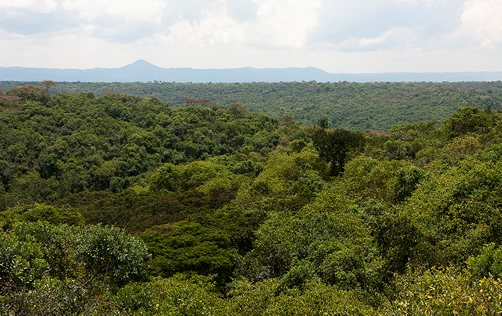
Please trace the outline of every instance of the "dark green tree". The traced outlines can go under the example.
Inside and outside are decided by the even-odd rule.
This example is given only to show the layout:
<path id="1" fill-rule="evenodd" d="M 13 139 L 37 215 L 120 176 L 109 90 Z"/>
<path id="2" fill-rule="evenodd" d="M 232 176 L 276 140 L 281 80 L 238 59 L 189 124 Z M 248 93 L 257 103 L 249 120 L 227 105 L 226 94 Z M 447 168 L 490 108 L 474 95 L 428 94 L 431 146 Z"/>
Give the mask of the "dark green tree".
<path id="1" fill-rule="evenodd" d="M 324 117 L 320 118 L 317 122 L 317 125 L 322 128 L 328 128 L 330 127 L 328 117 Z"/>
<path id="2" fill-rule="evenodd" d="M 468 133 L 477 133 L 486 131 L 490 126 L 491 121 L 489 112 L 481 112 L 478 108 L 474 107 L 465 107 L 458 109 L 458 111 L 451 116 L 449 120 L 447 120 L 445 125 L 449 133 L 448 137 L 452 138 Z"/>
<path id="3" fill-rule="evenodd" d="M 345 164 L 347 162 L 349 151 L 364 147 L 365 139 L 361 132 L 338 129 L 330 131 L 323 129 L 316 129 L 313 134 L 314 146 L 319 153 L 320 157 L 330 164 L 330 176 L 337 176 L 342 173 L 343 173 Z"/>

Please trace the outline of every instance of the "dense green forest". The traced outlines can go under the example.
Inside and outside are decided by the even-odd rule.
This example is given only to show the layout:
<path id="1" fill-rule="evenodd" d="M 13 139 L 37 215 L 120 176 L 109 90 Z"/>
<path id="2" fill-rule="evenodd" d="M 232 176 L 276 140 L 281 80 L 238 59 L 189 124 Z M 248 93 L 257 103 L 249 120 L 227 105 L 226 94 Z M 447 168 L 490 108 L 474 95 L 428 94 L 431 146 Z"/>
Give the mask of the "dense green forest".
<path id="1" fill-rule="evenodd" d="M 393 125 L 435 120 L 447 120 L 459 107 L 474 106 L 484 110 L 488 105 L 494 110 L 502 109 L 502 82 L 478 82 L 440 83 L 423 82 L 419 83 L 387 83 L 383 82 L 365 83 L 353 83 L 345 82 L 327 83 L 311 81 L 307 82 L 251 83 L 173 83 L 165 82 L 105 83 L 61 82 L 52 88 L 53 93 L 70 93 L 91 92 L 98 96 L 105 92 L 123 93 L 140 97 L 155 98 L 174 107 L 184 106 L 184 99 L 209 99 L 223 106 L 227 106 L 233 103 L 243 103 L 248 105 L 251 112 L 263 114 L 277 118 L 290 115 L 307 126 L 314 126 L 319 119 L 327 116 L 330 127 L 354 130 L 376 130 L 388 132 Z M 6 91 L 27 83 L 0 81 L 0 89 Z"/>
<path id="2" fill-rule="evenodd" d="M 309 127 L 286 115 L 279 119 L 250 111 L 251 105 L 234 102 L 227 106 L 199 101 L 172 107 L 155 97 L 145 98 L 115 92 L 96 97 L 94 93 L 51 94 L 53 81 L 12 88 L 0 93 L 0 315 L 464 315 L 493 315 L 502 313 L 502 112 L 496 110 L 497 92 L 491 99 L 494 103 L 458 107 L 445 119 L 395 125 L 386 132 L 335 128 L 325 115 Z M 458 87 L 467 100 L 475 100 L 488 90 Z M 444 88 L 423 84 L 431 90 Z"/>

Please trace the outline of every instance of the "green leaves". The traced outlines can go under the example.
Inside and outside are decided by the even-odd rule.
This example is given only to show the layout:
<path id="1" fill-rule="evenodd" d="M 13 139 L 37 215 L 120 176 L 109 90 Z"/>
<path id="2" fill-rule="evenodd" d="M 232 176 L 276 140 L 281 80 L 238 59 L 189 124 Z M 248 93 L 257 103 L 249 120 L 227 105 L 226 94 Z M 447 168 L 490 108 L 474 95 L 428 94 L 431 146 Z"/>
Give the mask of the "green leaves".
<path id="1" fill-rule="evenodd" d="M 187 164 L 179 165 L 167 164 L 157 169 L 156 173 L 153 174 L 150 180 L 150 190 L 154 192 L 160 192 L 165 191 L 177 193 L 197 189 L 207 193 L 213 187 L 218 186 L 231 186 L 233 180 L 237 178 L 224 166 L 208 161 L 197 161 Z"/>
<path id="2" fill-rule="evenodd" d="M 140 235 L 147 245 L 153 254 L 153 259 L 150 266 L 151 274 L 158 276 L 169 277 L 179 272 L 190 273 L 196 273 L 204 275 L 216 275 L 220 285 L 229 280 L 233 266 L 233 258 L 236 254 L 236 250 L 231 247 L 230 236 L 226 231 L 220 229 L 204 227 L 200 223 L 181 222 L 174 224 L 169 224 L 161 226 L 154 226 Z"/>
<path id="3" fill-rule="evenodd" d="M 491 126 L 491 122 L 493 118 L 491 114 L 489 113 L 479 111 L 479 109 L 475 107 L 462 107 L 447 120 L 445 124 L 447 129 L 449 133 L 448 137 L 453 138 L 459 136 L 463 134 L 476 132 L 480 133 L 485 132 Z"/>
<path id="4" fill-rule="evenodd" d="M 134 280 L 138 280 L 142 278 L 147 268 L 147 262 L 150 256 L 143 242 L 124 233 L 118 228 L 98 226 L 80 227 L 61 225 L 52 225 L 44 222 L 24 223 L 15 226 L 13 230 L 8 232 L 2 232 L 2 237 L 0 245 L 2 260 L 2 283 L 11 286 L 23 287 L 32 285 L 34 280 L 46 275 L 63 280 L 69 278 L 78 279 L 83 282 L 100 281 L 112 286 L 122 285 Z"/>
<path id="5" fill-rule="evenodd" d="M 495 315 L 502 309 L 502 298 L 500 294 L 502 290 L 502 285 L 499 280 L 491 278 L 473 281 L 469 275 L 454 268 L 444 268 L 413 272 L 409 271 L 406 275 L 398 277 L 394 284 L 395 288 L 394 293 L 395 299 L 385 303 L 379 311 L 379 315 Z"/>
<path id="6" fill-rule="evenodd" d="M 302 288 L 305 282 L 309 280 L 321 280 L 329 284 L 335 284 L 344 289 L 365 288 L 370 286 L 378 264 L 374 264 L 372 241 L 370 236 L 364 234 L 361 221 L 347 210 L 338 214 L 324 212 L 314 208 L 315 209 L 305 209 L 293 216 L 283 216 L 275 214 L 261 226 L 257 233 L 257 238 L 254 251 L 247 256 L 255 256 L 262 265 L 269 268 L 270 276 L 281 276 L 280 284 L 282 288 Z M 252 275 L 243 275 L 252 279 L 257 278 Z"/>
<path id="7" fill-rule="evenodd" d="M 500 279 L 502 275 L 502 250 L 501 246 L 497 247 L 495 243 L 490 243 L 484 247 L 479 255 L 469 257 L 466 262 L 469 271 L 475 279 L 491 278 L 496 279 Z"/>
<path id="8" fill-rule="evenodd" d="M 121 229 L 114 227 L 105 227 L 98 225 L 88 227 L 81 238 L 86 241 L 78 246 L 74 254 L 76 261 L 80 264 L 84 265 L 86 270 L 94 275 L 102 277 L 111 284 L 120 286 L 132 281 L 139 280 L 143 277 L 148 266 L 147 262 L 151 257 L 144 243 L 140 240 L 124 233 Z"/>
<path id="9" fill-rule="evenodd" d="M 327 131 L 324 129 L 316 129 L 313 134 L 314 145 L 318 152 L 320 157 L 330 164 L 330 176 L 337 176 L 343 172 L 351 150 L 356 150 L 362 148 L 364 145 L 365 140 L 361 132 L 352 132 L 348 130 L 336 129 L 331 131 Z"/>
<path id="10" fill-rule="evenodd" d="M 285 136 L 278 120 L 245 111 L 239 108 L 227 109 L 223 107 L 205 108 L 191 106 L 174 109 L 154 99 L 145 99 L 118 93 L 109 93 L 97 98 L 87 93 L 44 95 L 48 102 L 43 102 L 37 99 L 16 105 L 12 111 L 1 111 L 0 132 L 0 190 L 5 191 L 2 198 L 9 207 L 20 201 L 28 204 L 54 201 L 70 194 L 84 191 L 108 190 L 114 192 L 120 192 L 135 185 L 145 186 L 150 175 L 165 163 L 176 165 L 202 160 L 219 155 L 232 155 L 232 164 L 248 160 L 256 163 L 258 159 L 268 154 Z M 195 178 L 177 191 L 198 187 L 215 175 L 204 178 Z M 236 169 L 236 173 L 254 177 L 260 170 L 260 164 L 252 170 L 244 165 Z M 190 176 L 210 171 L 194 163 Z M 203 189 L 206 193 L 215 185 L 229 187 L 229 181 L 210 185 Z M 222 179 L 230 175 L 227 169 L 218 178 Z M 246 157 L 254 154 L 254 158 Z"/>
<path id="11" fill-rule="evenodd" d="M 33 100 L 0 108 L 0 174 L 0 314 L 6 311 L 37 315 L 69 313 L 168 315 L 280 315 L 406 313 L 463 313 L 455 304 L 470 312 L 497 310 L 499 302 L 490 295 L 500 292 L 498 282 L 489 277 L 501 274 L 502 212 L 501 113 L 463 108 L 444 124 L 433 122 L 396 126 L 389 134 L 370 131 L 363 133 L 339 129 L 329 130 L 327 124 L 349 120 L 345 117 L 319 119 L 321 127 L 305 128 L 288 113 L 281 114 L 287 123 L 281 127 L 278 120 L 250 112 L 243 106 L 205 108 L 192 106 L 173 109 L 159 101 L 112 93 L 96 98 L 89 94 L 47 96 L 48 102 Z M 366 93 L 365 87 L 344 83 L 325 86 L 358 90 Z M 490 293 L 489 297 L 474 293 L 481 289 Z M 459 271 L 467 265 L 470 274 Z M 438 269 L 452 264 L 453 270 Z M 413 91 L 413 84 L 401 88 Z M 228 294 L 223 298 L 215 292 Z"/>
<path id="12" fill-rule="evenodd" d="M 158 278 L 154 278 L 151 282 L 143 283 L 132 283 L 119 290 L 117 294 L 109 297 L 109 303 L 119 308 L 115 308 L 136 315 L 162 315 L 183 316 L 223 315 L 225 305 L 215 292 L 214 285 L 210 277 L 197 276 L 189 277 L 179 274 L 166 279 Z M 106 312 L 106 305 L 104 304 L 96 310 Z"/>
<path id="13" fill-rule="evenodd" d="M 40 278 L 49 272 L 49 265 L 43 257 L 43 253 L 42 248 L 34 239 L 27 236 L 22 239 L 11 233 L 0 232 L 0 294 L 4 295 L 7 292 L 13 291 L 20 287 L 23 288 L 28 288 L 32 286 L 34 281 Z"/>

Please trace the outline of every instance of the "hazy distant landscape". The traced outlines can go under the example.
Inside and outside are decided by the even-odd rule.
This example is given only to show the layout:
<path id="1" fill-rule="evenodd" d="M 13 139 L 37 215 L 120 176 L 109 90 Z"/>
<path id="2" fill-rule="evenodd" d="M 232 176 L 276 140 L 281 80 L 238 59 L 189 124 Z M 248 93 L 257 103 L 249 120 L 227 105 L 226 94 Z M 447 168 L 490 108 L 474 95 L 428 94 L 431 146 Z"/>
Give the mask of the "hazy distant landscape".
<path id="1" fill-rule="evenodd" d="M 161 68 L 141 59 L 133 63 L 120 68 L 67 69 L 34 68 L 14 67 L 0 67 L 0 81 L 34 81 L 51 80 L 61 82 L 147 82 L 159 81 L 183 83 L 190 82 L 199 83 L 270 82 L 314 81 L 323 82 L 337 82 L 341 81 L 356 82 L 448 82 L 471 81 L 493 81 L 502 80 L 502 72 L 479 72 L 415 73 L 402 72 L 390 73 L 330 73 L 314 67 L 302 68 L 258 68 L 210 69 L 175 68 Z"/>

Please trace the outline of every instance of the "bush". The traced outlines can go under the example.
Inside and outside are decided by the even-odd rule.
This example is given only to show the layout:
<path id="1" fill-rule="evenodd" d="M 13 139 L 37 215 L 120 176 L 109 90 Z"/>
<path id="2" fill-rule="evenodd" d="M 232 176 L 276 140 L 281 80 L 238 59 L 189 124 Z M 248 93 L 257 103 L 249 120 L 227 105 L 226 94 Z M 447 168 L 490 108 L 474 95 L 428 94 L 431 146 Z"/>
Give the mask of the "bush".
<path id="1" fill-rule="evenodd" d="M 46 275 L 63 280 L 70 278 L 78 279 L 84 282 L 93 282 L 102 281 L 112 286 L 119 286 L 133 280 L 138 280 L 142 278 L 147 268 L 147 262 L 150 257 L 146 247 L 142 241 L 126 234 L 118 228 L 100 226 L 76 227 L 64 225 L 52 225 L 44 222 L 36 223 L 21 223 L 8 232 L 2 232 L 2 238 L 0 244 L 1 268 L 0 272 L 2 285 L 20 288 L 31 287 L 34 281 Z"/>
<path id="2" fill-rule="evenodd" d="M 502 277 L 502 247 L 496 247 L 495 243 L 490 243 L 482 249 L 481 253 L 477 256 L 473 256 L 468 258 L 467 262 L 468 269 L 474 278 L 479 279 L 493 277 L 494 279 L 498 279 Z"/>
<path id="3" fill-rule="evenodd" d="M 379 311 L 378 315 L 494 315 L 502 313 L 502 283 L 492 278 L 484 279 L 472 282 L 469 274 L 450 268 L 442 270 L 428 270 L 424 272 L 409 272 L 405 275 L 398 277 L 394 284 L 396 298 L 385 303 Z"/>
<path id="4" fill-rule="evenodd" d="M 133 237 L 125 233 L 121 229 L 114 227 L 106 227 L 99 225 L 94 226 L 89 226 L 83 233 L 82 244 L 78 246 L 74 255 L 77 262 L 85 267 L 86 271 L 92 275 L 101 277 L 111 284 L 120 286 L 132 281 L 139 281 L 144 275 L 148 266 L 147 262 L 151 257 L 145 244 L 139 239 Z"/>
<path id="5" fill-rule="evenodd" d="M 481 112 L 478 108 L 474 107 L 462 107 L 455 113 L 445 123 L 446 128 L 449 133 L 448 137 L 452 138 L 468 133 L 482 132 L 487 130 L 490 125 L 491 120 L 490 117 L 491 114 L 485 112 Z"/>
<path id="6" fill-rule="evenodd" d="M 27 236 L 24 238 L 20 238 L 10 232 L 0 232 L 0 293 L 2 296 L 6 292 L 14 291 L 20 288 L 31 288 L 35 280 L 40 278 L 44 275 L 48 273 L 49 265 L 45 259 L 41 245 L 37 243 L 33 237 Z"/>
<path id="7" fill-rule="evenodd" d="M 192 223 L 183 221 L 175 224 L 169 224 L 152 227 L 144 232 L 140 236 L 148 246 L 154 256 L 150 264 L 150 274 L 155 276 L 170 277 L 179 272 L 191 273 L 195 273 L 203 275 L 215 275 L 219 285 L 221 285 L 228 281 L 233 269 L 233 257 L 237 254 L 237 250 L 231 247 L 231 241 L 228 232 L 215 228 L 205 227 L 198 223 Z"/>
<path id="8" fill-rule="evenodd" d="M 44 276 L 42 279 L 36 280 L 33 288 L 29 291 L 20 291 L 11 295 L 0 298 L 0 314 L 5 315 L 38 315 L 42 316 L 51 315 L 74 315 L 83 313 L 92 306 L 93 302 L 92 294 L 86 289 L 82 283 L 72 279 L 60 280 Z"/>
<path id="9" fill-rule="evenodd" d="M 167 279 L 157 278 L 150 282 L 142 283 L 132 283 L 119 290 L 116 295 L 109 297 L 108 300 L 116 310 L 126 311 L 127 313 L 137 315 L 159 315 L 186 316 L 221 315 L 217 310 L 223 305 L 222 301 L 216 293 L 213 282 L 210 277 L 204 277 L 195 275 L 189 278 L 180 274 Z M 100 307 L 103 313 L 107 311 L 106 305 Z"/>

